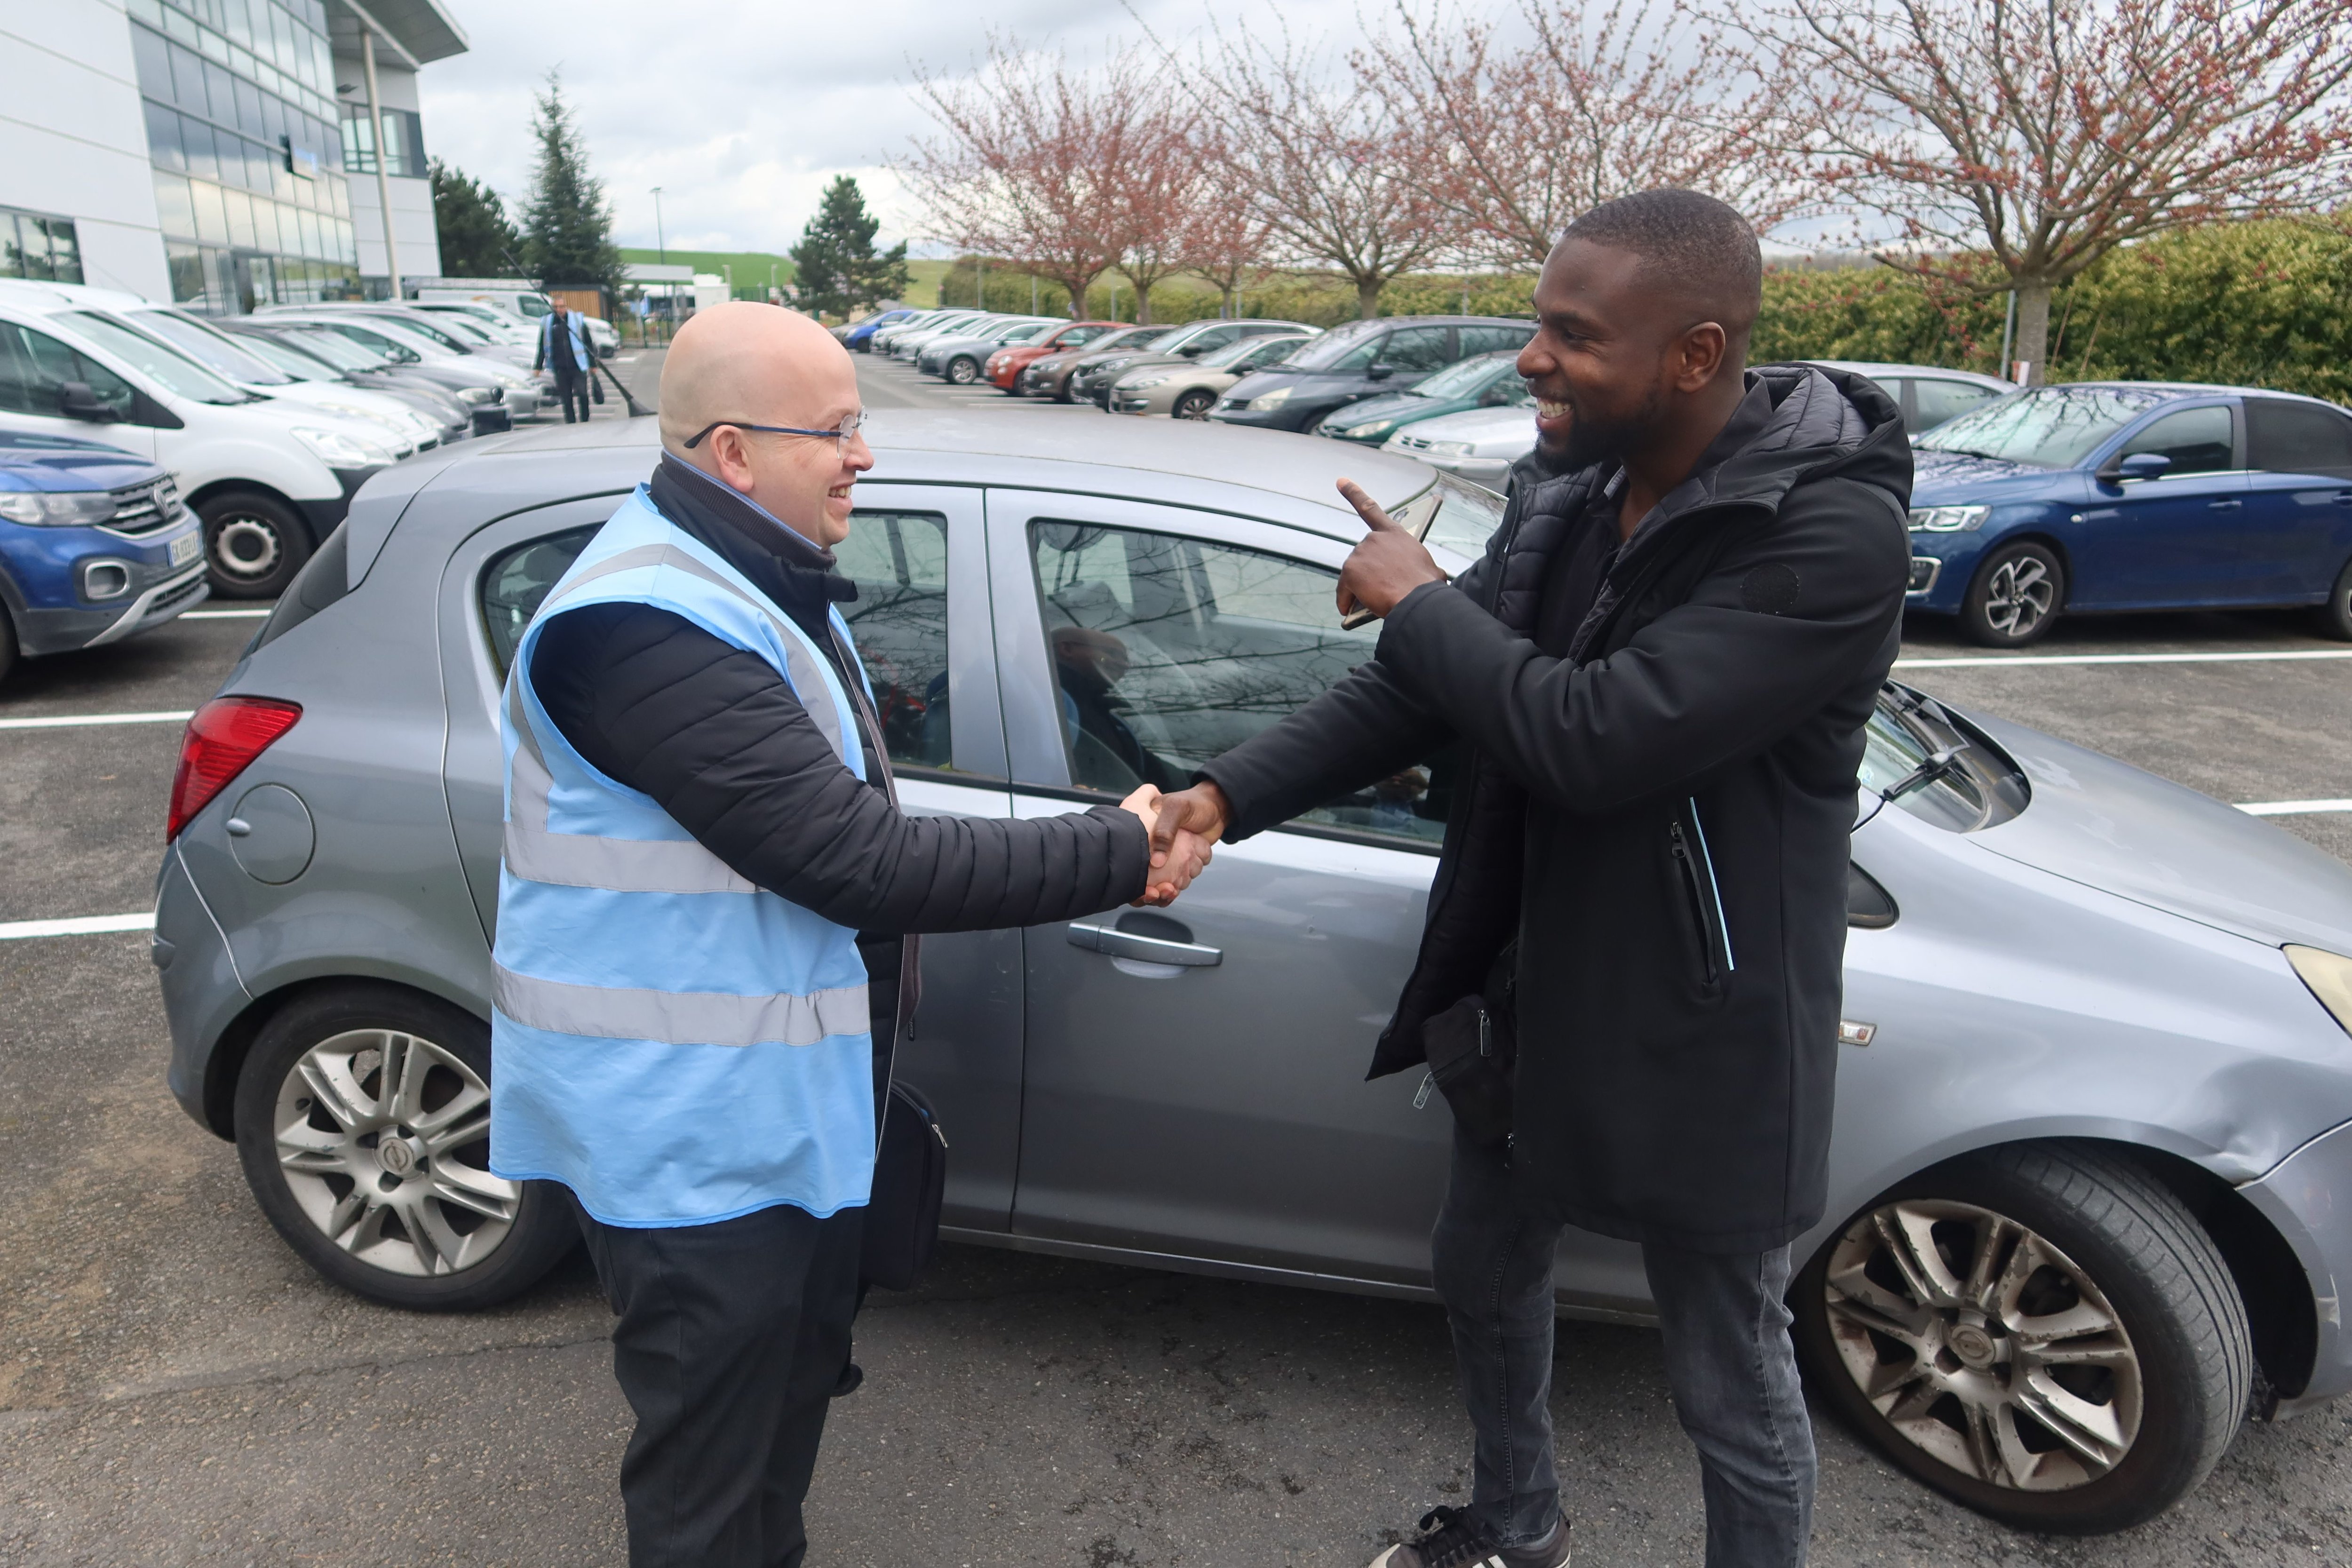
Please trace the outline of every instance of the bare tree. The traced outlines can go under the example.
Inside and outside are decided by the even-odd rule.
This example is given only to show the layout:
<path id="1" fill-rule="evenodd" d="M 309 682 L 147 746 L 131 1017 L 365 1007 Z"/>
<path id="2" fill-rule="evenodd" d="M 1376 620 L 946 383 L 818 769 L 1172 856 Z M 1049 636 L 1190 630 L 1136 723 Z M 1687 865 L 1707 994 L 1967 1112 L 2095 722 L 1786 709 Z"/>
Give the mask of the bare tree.
<path id="1" fill-rule="evenodd" d="M 929 226 L 937 237 L 978 252 L 1017 258 L 1024 268 L 1063 285 L 1069 292 L 1073 317 L 1082 313 L 1091 284 L 1120 261 L 1126 245 L 1114 177 L 1139 147 L 1154 98 L 1150 79 L 1135 53 L 1121 53 L 1096 72 L 1076 71 L 1063 56 L 1029 53 L 1005 38 L 992 37 L 982 66 L 968 78 L 945 78 L 917 68 L 915 92 L 942 129 L 938 138 L 917 141 L 893 165 L 928 211 Z"/>
<path id="2" fill-rule="evenodd" d="M 1538 268 L 1572 218 L 1601 203 L 1643 189 L 1673 186 L 1706 191 L 1739 209 L 1761 233 L 1791 215 L 1805 196 L 1790 161 L 1764 136 L 1780 93 L 1748 53 L 1717 36 L 1699 37 L 1680 5 L 1657 0 L 1617 0 L 1597 15 L 1521 0 L 1530 42 L 1516 47 L 1500 43 L 1491 24 L 1449 16 L 1439 0 L 1422 12 L 1398 0 L 1402 36 L 1378 39 L 1354 58 L 1360 78 L 1409 107 L 1436 135 L 1412 174 L 1426 201 L 1455 221 L 1465 247 L 1483 260 L 1506 268 Z"/>
<path id="3" fill-rule="evenodd" d="M 1319 70 L 1312 56 L 1284 36 L 1279 48 L 1255 35 L 1235 36 L 1220 31 L 1192 76 L 1202 100 L 1213 105 L 1233 146 L 1231 168 L 1278 258 L 1305 269 L 1336 269 L 1355 286 L 1360 316 L 1376 316 L 1380 292 L 1393 277 L 1446 254 L 1454 228 L 1412 178 L 1414 162 L 1424 153 L 1419 125 L 1407 108 L 1354 71 L 1336 75 Z"/>
<path id="4" fill-rule="evenodd" d="M 1913 273 L 1941 276 L 1981 292 L 2016 291 L 2016 357 L 2042 381 L 2052 291 L 2123 243 L 2210 220 L 2306 210 L 2343 196 L 2352 142 L 2345 89 L 2352 70 L 2352 0 L 1784 0 L 1748 26 L 1790 68 L 1789 138 L 1849 200 L 1895 225 L 1900 241 L 1881 247 L 1881 259 Z"/>
<path id="5" fill-rule="evenodd" d="M 1124 156 L 1107 174 L 1112 238 L 1120 258 L 1116 268 L 1137 290 L 1139 323 L 1151 322 L 1151 289 L 1167 277 L 1192 269 L 1191 246 L 1195 224 L 1208 207 L 1234 205 L 1228 193 L 1213 188 L 1211 168 L 1200 132 L 1202 115 L 1188 96 L 1172 89 L 1163 74 L 1142 89 L 1145 96 L 1132 107 Z"/>
<path id="6" fill-rule="evenodd" d="M 1223 316 L 1238 315 L 1238 296 L 1244 288 L 1267 277 L 1268 225 L 1255 203 L 1227 199 L 1223 194 L 1246 188 L 1234 167 L 1236 161 L 1232 144 L 1220 127 L 1209 126 L 1196 134 L 1196 147 L 1208 195 L 1192 205 L 1181 242 L 1187 270 L 1219 289 Z"/>

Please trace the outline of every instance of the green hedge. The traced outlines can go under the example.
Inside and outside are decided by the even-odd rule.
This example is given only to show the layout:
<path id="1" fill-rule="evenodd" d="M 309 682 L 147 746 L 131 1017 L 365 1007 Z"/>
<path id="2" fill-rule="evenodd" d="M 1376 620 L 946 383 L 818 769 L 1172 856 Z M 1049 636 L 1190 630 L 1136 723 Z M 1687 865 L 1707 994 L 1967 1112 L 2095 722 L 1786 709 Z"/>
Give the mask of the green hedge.
<path id="1" fill-rule="evenodd" d="M 2168 235 L 2120 250 L 2058 292 L 2053 303 L 2049 380 L 2175 380 L 2255 385 L 2352 402 L 2352 224 L 2342 217 L 2234 224 Z M 1752 358 L 1828 358 L 1935 363 L 1997 373 L 2006 295 L 1969 297 L 1877 267 L 1838 270 L 1776 268 L 1769 272 Z"/>

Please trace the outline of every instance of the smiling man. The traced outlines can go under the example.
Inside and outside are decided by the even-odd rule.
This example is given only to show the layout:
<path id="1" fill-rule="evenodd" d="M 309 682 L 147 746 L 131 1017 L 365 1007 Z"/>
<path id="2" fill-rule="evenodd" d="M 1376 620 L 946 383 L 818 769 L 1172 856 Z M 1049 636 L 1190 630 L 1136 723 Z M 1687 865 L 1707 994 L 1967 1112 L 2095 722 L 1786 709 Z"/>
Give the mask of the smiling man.
<path id="1" fill-rule="evenodd" d="M 830 553 L 853 528 L 854 484 L 871 465 L 852 362 L 814 321 L 772 306 L 732 302 L 698 314 L 673 340 L 661 380 L 662 460 L 551 590 L 520 644 L 507 694 L 508 810 L 494 963 L 492 1151 L 499 1175 L 561 1182 L 577 1200 L 591 1258 L 615 1313 L 614 1373 L 638 1419 L 620 1473 L 634 1568 L 795 1568 L 806 1551 L 801 1513 L 832 1393 L 854 1384 L 847 1361 L 880 1109 L 896 1032 L 913 1016 L 919 973 L 913 933 L 1026 926 L 1174 896 L 1207 855 L 1189 838 L 1149 872 L 1152 789 L 1084 813 L 1025 821 L 902 816 L 866 681 L 837 604 L 856 598 Z"/>
<path id="2" fill-rule="evenodd" d="M 1579 218 L 1550 254 L 1536 295 L 1540 328 L 1519 359 L 1558 477 L 1518 489 L 1483 561 L 1451 584 L 1422 545 L 1343 482 L 1370 530 L 1341 574 L 1339 598 L 1387 617 L 1375 658 L 1296 714 L 1207 765 L 1192 789 L 1162 797 L 1160 833 L 1239 837 L 1385 777 L 1457 739 L 1468 747 L 1417 962 L 1376 1050 L 1372 1076 L 1430 1066 L 1456 1113 L 1452 1173 L 1432 1247 L 1475 1438 L 1471 1504 L 1434 1510 L 1379 1568 L 1559 1568 L 1570 1556 L 1548 1414 L 1556 1247 L 1564 1224 L 1639 1243 L 1663 1332 L 1668 1386 L 1702 1461 L 1710 1568 L 1794 1568 L 1806 1552 L 1814 1459 L 1783 1309 L 1792 1239 L 1822 1217 L 1840 1009 L 1848 848 L 1866 720 L 1896 651 L 1906 574 L 1910 454 L 1895 405 L 1864 379 L 1800 366 L 1743 367 L 1761 288 L 1757 240 L 1736 212 L 1708 196 L 1666 189 L 1616 200 Z"/>

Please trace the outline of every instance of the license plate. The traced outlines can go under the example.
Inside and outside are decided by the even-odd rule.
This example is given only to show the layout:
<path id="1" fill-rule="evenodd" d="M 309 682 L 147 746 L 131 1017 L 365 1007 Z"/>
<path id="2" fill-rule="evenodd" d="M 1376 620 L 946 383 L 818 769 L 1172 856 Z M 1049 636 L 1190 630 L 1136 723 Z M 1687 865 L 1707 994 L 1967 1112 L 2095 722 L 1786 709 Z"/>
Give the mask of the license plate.
<path id="1" fill-rule="evenodd" d="M 169 560 L 173 566 L 185 565 L 197 558 L 202 549 L 202 537 L 200 532 L 193 531 L 171 542 L 169 548 Z"/>

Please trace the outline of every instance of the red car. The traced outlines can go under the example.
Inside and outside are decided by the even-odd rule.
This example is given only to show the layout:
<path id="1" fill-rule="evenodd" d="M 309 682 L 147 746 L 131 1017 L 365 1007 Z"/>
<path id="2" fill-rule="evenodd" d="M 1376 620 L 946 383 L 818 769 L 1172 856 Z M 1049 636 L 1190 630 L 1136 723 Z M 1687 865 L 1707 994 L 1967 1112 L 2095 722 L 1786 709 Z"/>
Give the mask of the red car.
<path id="1" fill-rule="evenodd" d="M 1073 323 L 1036 341 L 1006 346 L 996 351 L 988 358 L 982 372 L 984 378 L 1012 395 L 1021 395 L 1017 384 L 1020 372 L 1029 363 L 1047 353 L 1081 346 L 1104 334 L 1127 325 L 1118 321 L 1092 321 Z"/>

